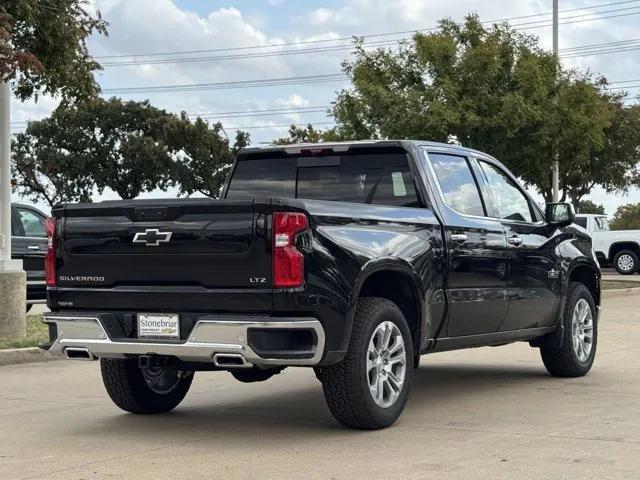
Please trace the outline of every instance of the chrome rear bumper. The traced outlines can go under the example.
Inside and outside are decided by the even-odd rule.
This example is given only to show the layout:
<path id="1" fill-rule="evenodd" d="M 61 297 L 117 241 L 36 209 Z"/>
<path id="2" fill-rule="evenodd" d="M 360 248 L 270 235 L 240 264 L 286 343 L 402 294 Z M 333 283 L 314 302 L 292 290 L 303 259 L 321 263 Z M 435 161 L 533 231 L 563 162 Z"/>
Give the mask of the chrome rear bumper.
<path id="1" fill-rule="evenodd" d="M 323 327 L 317 319 L 309 318 L 298 318 L 274 319 L 270 317 L 251 318 L 251 320 L 228 319 L 211 316 L 198 320 L 186 339 L 181 341 L 164 341 L 129 339 L 111 340 L 98 315 L 88 315 L 53 313 L 45 313 L 42 322 L 55 325 L 56 337 L 51 339 L 49 354 L 71 358 L 80 358 L 77 353 L 87 351 L 87 360 L 104 357 L 113 358 L 121 358 L 138 355 L 151 355 L 172 356 L 184 361 L 218 363 L 214 360 L 225 354 L 244 359 L 241 366 L 245 367 L 255 365 L 264 366 L 313 365 L 319 364 L 324 352 L 325 336 Z M 271 358 L 267 355 L 259 355 L 249 344 L 248 333 L 251 328 L 280 330 L 303 329 L 313 331 L 316 340 L 313 351 L 301 358 L 286 358 Z"/>

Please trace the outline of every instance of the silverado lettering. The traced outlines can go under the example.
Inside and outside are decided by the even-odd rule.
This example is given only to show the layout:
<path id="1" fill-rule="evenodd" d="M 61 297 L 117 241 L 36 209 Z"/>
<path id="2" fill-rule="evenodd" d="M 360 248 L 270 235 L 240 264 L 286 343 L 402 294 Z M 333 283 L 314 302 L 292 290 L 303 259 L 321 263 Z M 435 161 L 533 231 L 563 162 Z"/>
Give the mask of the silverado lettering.
<path id="1" fill-rule="evenodd" d="M 104 282 L 105 277 L 101 276 L 87 276 L 83 275 L 77 276 L 72 276 L 63 275 L 59 276 L 60 281 L 77 282 Z"/>

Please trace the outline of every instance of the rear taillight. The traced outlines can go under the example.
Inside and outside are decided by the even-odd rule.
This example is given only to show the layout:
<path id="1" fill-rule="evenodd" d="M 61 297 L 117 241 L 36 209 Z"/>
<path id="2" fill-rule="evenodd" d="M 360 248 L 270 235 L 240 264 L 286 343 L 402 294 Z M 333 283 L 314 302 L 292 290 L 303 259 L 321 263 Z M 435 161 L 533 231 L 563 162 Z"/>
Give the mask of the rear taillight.
<path id="1" fill-rule="evenodd" d="M 273 216 L 273 286 L 277 288 L 289 288 L 301 286 L 304 282 L 304 259 L 303 255 L 297 248 L 295 242 L 297 234 L 308 228 L 308 221 L 305 214 L 297 212 L 276 212 Z"/>
<path id="2" fill-rule="evenodd" d="M 56 219 L 52 217 L 46 219 L 45 224 L 45 228 L 48 239 L 47 250 L 45 256 L 45 277 L 47 286 L 56 286 L 57 282 L 56 281 Z"/>

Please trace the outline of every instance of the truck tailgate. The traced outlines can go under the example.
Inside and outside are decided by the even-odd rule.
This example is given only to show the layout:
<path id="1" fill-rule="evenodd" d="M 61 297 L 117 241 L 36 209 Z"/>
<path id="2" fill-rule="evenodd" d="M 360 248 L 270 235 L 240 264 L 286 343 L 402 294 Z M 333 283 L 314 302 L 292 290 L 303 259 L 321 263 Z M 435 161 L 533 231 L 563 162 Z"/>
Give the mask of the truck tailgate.
<path id="1" fill-rule="evenodd" d="M 271 286 L 271 259 L 268 220 L 272 206 L 268 202 L 258 203 L 253 200 L 239 200 L 181 199 L 175 200 L 139 201 L 68 205 L 56 211 L 55 215 L 62 219 L 59 237 L 61 253 L 57 268 L 58 287 L 109 288 L 133 286 L 164 286 L 207 289 L 262 288 Z"/>

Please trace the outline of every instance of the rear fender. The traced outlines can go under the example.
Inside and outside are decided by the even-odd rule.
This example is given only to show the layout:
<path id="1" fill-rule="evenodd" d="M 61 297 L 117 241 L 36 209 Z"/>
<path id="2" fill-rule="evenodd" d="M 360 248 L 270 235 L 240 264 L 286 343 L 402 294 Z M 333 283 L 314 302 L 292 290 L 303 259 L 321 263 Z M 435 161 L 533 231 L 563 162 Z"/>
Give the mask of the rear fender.
<path id="1" fill-rule="evenodd" d="M 421 279 L 409 263 L 396 257 L 382 257 L 368 262 L 363 265 L 354 283 L 354 287 L 352 293 L 349 303 L 347 318 L 348 324 L 348 336 L 350 337 L 352 327 L 356 312 L 357 306 L 363 287 L 370 278 L 375 274 L 381 272 L 393 272 L 404 276 L 410 283 L 414 295 L 417 300 L 417 305 L 415 305 L 418 324 L 414 341 L 414 348 L 415 356 L 419 357 L 424 336 L 426 319 L 424 301 L 424 289 Z"/>

